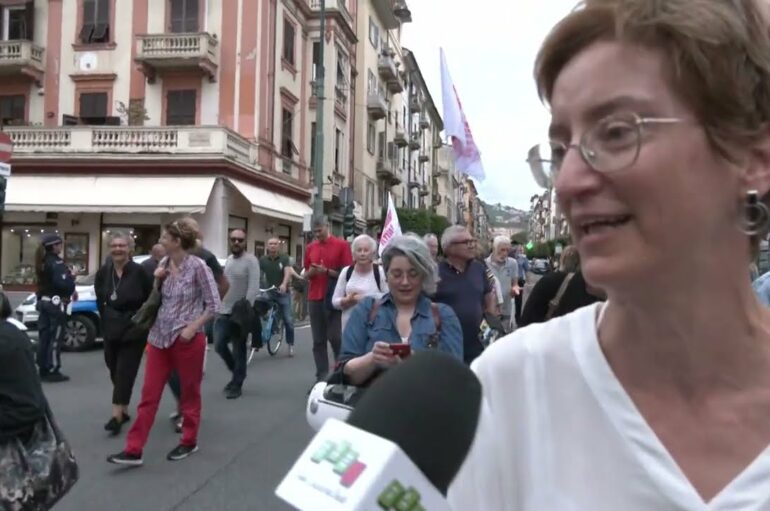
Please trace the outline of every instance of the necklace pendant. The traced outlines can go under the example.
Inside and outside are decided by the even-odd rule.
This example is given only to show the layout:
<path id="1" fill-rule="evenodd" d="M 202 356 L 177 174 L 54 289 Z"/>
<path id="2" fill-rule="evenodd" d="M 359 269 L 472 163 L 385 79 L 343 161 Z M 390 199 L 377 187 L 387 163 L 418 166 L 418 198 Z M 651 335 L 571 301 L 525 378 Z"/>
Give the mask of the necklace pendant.
<path id="1" fill-rule="evenodd" d="M 116 291 L 113 291 L 111 295 L 110 296 L 110 300 L 114 301 L 117 300 L 117 296 L 118 298 Z"/>

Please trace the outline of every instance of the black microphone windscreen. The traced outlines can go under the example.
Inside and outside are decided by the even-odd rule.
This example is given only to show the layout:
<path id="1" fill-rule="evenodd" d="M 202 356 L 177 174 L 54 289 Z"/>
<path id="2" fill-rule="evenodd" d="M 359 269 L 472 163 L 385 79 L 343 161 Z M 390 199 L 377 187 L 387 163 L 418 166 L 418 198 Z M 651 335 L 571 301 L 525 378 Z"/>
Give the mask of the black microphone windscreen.
<path id="1" fill-rule="evenodd" d="M 409 359 L 382 374 L 364 394 L 347 420 L 348 424 L 396 443 L 401 449 L 441 493 L 445 495 L 450 484 L 466 457 L 475 436 L 481 405 L 481 384 L 475 375 L 465 364 L 446 354 L 433 351 L 415 352 Z"/>

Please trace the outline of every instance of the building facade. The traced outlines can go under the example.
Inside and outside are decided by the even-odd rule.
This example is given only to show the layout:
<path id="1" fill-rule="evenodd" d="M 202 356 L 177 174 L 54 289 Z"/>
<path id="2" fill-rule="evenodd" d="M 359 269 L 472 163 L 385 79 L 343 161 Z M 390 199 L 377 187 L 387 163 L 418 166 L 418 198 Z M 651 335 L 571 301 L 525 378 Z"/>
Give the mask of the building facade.
<path id="1" fill-rule="evenodd" d="M 437 166 L 433 181 L 433 203 L 435 212 L 448 220 L 450 224 L 457 224 L 463 222 L 462 208 L 463 204 L 463 179 L 456 167 L 452 148 L 447 144 L 437 150 Z"/>
<path id="2" fill-rule="evenodd" d="M 7 181 L 6 212 L 3 219 L 0 265 L 5 286 L 32 285 L 31 264 L 40 233 L 57 232 L 65 239 L 65 259 L 81 274 L 93 273 L 107 254 L 107 236 L 116 229 L 132 232 L 140 254 L 146 252 L 158 239 L 164 223 L 189 213 L 200 221 L 206 246 L 219 256 L 226 255 L 228 231 L 236 227 L 246 229 L 250 250 L 260 254 L 268 237 L 281 237 L 288 253 L 301 258 L 303 217 L 309 213 L 310 185 L 307 154 L 308 139 L 300 134 L 299 123 L 286 123 L 280 106 L 300 103 L 309 93 L 301 75 L 289 80 L 276 55 L 287 50 L 276 43 L 290 40 L 278 24 L 283 3 L 203 0 L 37 0 L 24 2 L 0 2 L 3 27 L 0 56 L 0 117 L 14 144 L 12 177 Z M 294 50 L 304 47 L 302 32 L 294 33 Z M 306 58 L 297 50 L 296 59 Z"/>

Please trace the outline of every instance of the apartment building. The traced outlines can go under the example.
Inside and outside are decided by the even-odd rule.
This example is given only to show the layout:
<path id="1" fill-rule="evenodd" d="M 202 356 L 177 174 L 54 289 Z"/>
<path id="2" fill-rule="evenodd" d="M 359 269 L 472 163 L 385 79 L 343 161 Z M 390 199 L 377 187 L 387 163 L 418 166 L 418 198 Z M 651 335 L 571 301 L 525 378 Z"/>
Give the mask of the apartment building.
<path id="1" fill-rule="evenodd" d="M 220 256 L 226 255 L 228 230 L 238 227 L 247 231 L 250 250 L 260 254 L 268 237 L 281 237 L 289 254 L 302 256 L 302 218 L 310 212 L 309 135 L 301 130 L 309 113 L 301 107 L 309 97 L 309 71 L 300 64 L 312 58 L 307 35 L 284 6 L 292 2 L 256 2 L 241 0 L 6 0 L 0 2 L 0 118 L 14 142 L 13 175 L 9 180 L 2 229 L 0 267 L 5 285 L 32 285 L 30 270 L 38 237 L 43 232 L 59 232 L 65 240 L 65 259 L 82 274 L 93 273 L 106 255 L 106 238 L 112 229 L 126 229 L 134 235 L 139 253 L 146 252 L 158 238 L 163 224 L 183 214 L 191 214 L 200 220 L 207 247 Z"/>
<path id="2" fill-rule="evenodd" d="M 414 209 L 431 209 L 435 206 L 437 189 L 433 186 L 434 178 L 438 173 L 438 152 L 442 145 L 440 133 L 443 129 L 443 123 L 422 74 L 414 53 L 404 48 L 404 58 L 406 82 L 405 98 L 402 111 L 402 118 L 405 119 L 406 131 L 405 135 L 408 151 L 404 151 L 403 165 L 408 176 L 407 183 L 402 187 L 403 207 Z"/>
<path id="3" fill-rule="evenodd" d="M 352 177 L 356 200 L 361 206 L 355 210 L 364 218 L 356 218 L 374 234 L 381 228 L 382 209 L 387 203 L 387 193 L 392 192 L 397 205 L 404 204 L 405 184 L 408 180 L 407 154 L 409 150 L 403 143 L 407 128 L 404 112 L 404 94 L 407 75 L 404 65 L 404 52 L 401 46 L 401 25 L 411 21 L 411 14 L 404 0 L 362 0 L 357 3 L 357 41 L 355 56 L 355 68 L 359 81 L 353 96 L 355 100 L 354 129 L 355 135 L 362 138 L 361 143 L 354 144 Z"/>
<path id="4" fill-rule="evenodd" d="M 462 223 L 463 188 L 462 187 L 463 179 L 460 173 L 455 166 L 454 156 L 452 146 L 445 145 L 437 150 L 437 168 L 435 176 L 433 180 L 433 202 L 434 210 L 437 214 L 446 217 L 451 224 Z"/>

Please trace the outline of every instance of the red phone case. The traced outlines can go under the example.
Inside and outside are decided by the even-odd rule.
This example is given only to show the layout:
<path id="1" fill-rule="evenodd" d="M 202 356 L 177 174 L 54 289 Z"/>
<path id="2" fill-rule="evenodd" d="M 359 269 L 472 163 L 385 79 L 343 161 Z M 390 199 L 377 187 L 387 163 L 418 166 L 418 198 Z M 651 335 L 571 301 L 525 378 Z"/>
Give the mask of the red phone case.
<path id="1" fill-rule="evenodd" d="M 410 357 L 411 353 L 411 346 L 408 344 L 390 344 L 390 348 L 393 354 L 399 356 L 402 358 Z"/>

